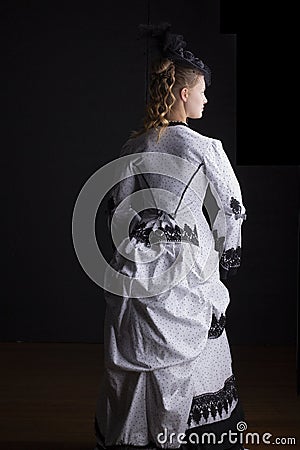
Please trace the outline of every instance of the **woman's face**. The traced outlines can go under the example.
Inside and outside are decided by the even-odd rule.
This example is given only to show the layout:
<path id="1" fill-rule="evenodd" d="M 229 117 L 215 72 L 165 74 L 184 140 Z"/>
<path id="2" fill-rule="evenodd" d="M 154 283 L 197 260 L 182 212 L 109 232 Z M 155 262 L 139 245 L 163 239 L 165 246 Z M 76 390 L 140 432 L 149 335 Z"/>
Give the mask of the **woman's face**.
<path id="1" fill-rule="evenodd" d="M 204 94 L 205 90 L 205 81 L 203 76 L 200 76 L 197 84 L 192 88 L 188 88 L 186 96 L 185 109 L 187 117 L 194 119 L 201 118 L 203 112 L 204 106 L 207 102 L 207 99 Z"/>

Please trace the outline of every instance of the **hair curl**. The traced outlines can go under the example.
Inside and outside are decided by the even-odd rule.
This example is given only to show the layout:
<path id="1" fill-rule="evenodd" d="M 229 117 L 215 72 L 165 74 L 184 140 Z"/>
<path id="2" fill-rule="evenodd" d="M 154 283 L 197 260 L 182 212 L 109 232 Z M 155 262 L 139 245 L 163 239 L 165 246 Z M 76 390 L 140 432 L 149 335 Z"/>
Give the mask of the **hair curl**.
<path id="1" fill-rule="evenodd" d="M 177 64 L 169 59 L 165 58 L 155 62 L 152 66 L 149 87 L 149 102 L 146 109 L 141 130 L 131 132 L 130 138 L 137 137 L 153 127 L 158 133 L 158 141 L 163 132 L 169 124 L 169 120 L 165 117 L 171 110 L 176 100 L 175 93 L 180 91 L 184 87 L 192 88 L 198 83 L 199 76 L 203 75 L 200 70 L 182 66 Z"/>

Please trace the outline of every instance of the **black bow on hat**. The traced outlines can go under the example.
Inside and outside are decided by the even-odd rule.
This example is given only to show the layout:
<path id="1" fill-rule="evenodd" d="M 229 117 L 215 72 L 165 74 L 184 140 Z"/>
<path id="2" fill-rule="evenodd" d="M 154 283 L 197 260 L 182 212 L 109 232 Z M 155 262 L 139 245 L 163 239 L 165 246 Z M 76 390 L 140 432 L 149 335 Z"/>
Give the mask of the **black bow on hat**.
<path id="1" fill-rule="evenodd" d="M 195 68 L 201 71 L 203 74 L 207 85 L 211 85 L 211 70 L 202 60 L 195 56 L 192 52 L 185 50 L 186 44 L 182 35 L 176 34 L 170 32 L 171 24 L 166 22 L 155 25 L 149 24 L 140 24 L 139 27 L 140 37 L 149 37 L 153 38 L 157 49 L 162 57 L 165 57 L 183 66 Z"/>

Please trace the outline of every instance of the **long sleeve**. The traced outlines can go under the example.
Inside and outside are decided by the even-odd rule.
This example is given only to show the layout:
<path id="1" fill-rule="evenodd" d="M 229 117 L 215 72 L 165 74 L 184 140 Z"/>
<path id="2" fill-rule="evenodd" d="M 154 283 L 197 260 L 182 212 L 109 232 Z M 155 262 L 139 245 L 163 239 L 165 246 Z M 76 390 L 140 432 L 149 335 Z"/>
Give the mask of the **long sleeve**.
<path id="1" fill-rule="evenodd" d="M 212 138 L 211 144 L 204 153 L 204 171 L 207 177 L 213 195 L 218 205 L 219 210 L 212 225 L 212 229 L 216 242 L 216 246 L 220 253 L 220 275 L 222 279 L 226 279 L 230 275 L 235 274 L 241 262 L 241 232 L 242 224 L 246 217 L 240 186 L 234 171 L 228 158 L 223 148 L 221 141 Z"/>

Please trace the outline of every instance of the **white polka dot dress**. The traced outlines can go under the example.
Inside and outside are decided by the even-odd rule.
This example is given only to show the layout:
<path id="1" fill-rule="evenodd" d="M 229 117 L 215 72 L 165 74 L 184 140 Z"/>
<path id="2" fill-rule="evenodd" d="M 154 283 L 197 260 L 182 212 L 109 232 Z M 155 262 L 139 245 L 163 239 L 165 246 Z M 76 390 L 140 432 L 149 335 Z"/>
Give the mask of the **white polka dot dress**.
<path id="1" fill-rule="evenodd" d="M 228 290 L 221 280 L 239 267 L 241 254 L 241 226 L 246 217 L 239 183 L 220 141 L 204 136 L 182 124 L 166 127 L 159 141 L 154 128 L 136 138 L 129 139 L 122 148 L 116 178 L 118 182 L 110 192 L 109 203 L 109 228 L 113 236 L 114 254 L 110 264 L 115 272 L 106 274 L 105 297 L 106 305 L 104 342 L 105 352 L 105 371 L 95 416 L 95 429 L 98 449 L 113 446 L 120 448 L 145 446 L 152 448 L 191 448 L 188 438 L 192 431 L 200 437 L 207 431 L 214 432 L 219 436 L 230 429 L 236 431 L 236 424 L 244 417 L 232 368 L 231 355 L 225 328 L 226 310 L 230 300 Z M 203 211 L 208 186 L 213 195 L 216 210 L 211 214 L 209 202 L 205 203 L 209 213 L 210 224 Z M 216 447 L 202 444 L 197 448 L 244 448 L 231 446 L 226 439 Z"/>

